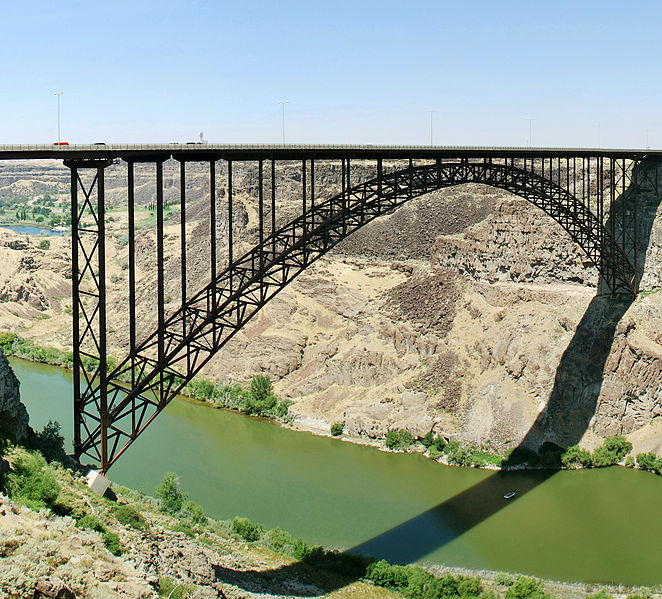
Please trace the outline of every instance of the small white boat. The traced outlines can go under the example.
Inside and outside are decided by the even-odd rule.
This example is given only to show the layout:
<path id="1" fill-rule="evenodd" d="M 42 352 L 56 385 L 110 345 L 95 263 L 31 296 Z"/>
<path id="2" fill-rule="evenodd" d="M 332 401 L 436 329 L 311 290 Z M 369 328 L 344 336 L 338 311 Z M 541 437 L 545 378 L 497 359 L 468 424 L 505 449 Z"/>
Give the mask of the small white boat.
<path id="1" fill-rule="evenodd" d="M 503 496 L 504 498 L 505 499 L 510 499 L 515 496 L 516 492 L 515 491 L 511 491 L 507 493 Z"/>

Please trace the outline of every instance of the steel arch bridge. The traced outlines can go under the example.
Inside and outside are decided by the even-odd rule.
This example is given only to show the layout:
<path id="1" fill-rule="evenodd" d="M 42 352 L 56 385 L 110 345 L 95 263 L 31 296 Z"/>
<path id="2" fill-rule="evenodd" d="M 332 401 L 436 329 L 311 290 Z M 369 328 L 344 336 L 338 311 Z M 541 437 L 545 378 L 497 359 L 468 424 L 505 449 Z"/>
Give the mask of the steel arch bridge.
<path id="1" fill-rule="evenodd" d="M 637 195 L 644 188 L 657 194 L 657 170 L 641 167 L 655 159 L 649 151 L 486 148 L 259 146 L 171 146 L 11 147 L 0 147 L 0 158 L 62 158 L 71 172 L 75 455 L 97 461 L 105 473 L 188 382 L 273 297 L 306 268 L 356 230 L 381 215 L 391 212 L 406 202 L 436 190 L 467 183 L 479 183 L 506 190 L 533 203 L 563 227 L 600 273 L 601 283 L 610 293 L 637 294 Z M 110 366 L 107 351 L 106 234 L 104 170 L 119 158 L 127 163 L 129 352 L 116 366 Z M 153 331 L 140 337 L 136 327 L 136 163 L 154 164 L 157 276 L 154 300 L 158 321 Z M 208 283 L 190 295 L 187 290 L 186 172 L 190 162 L 208 163 L 210 210 L 210 269 Z M 164 225 L 164 162 L 172 157 L 179 162 L 181 302 L 174 310 L 166 311 Z M 235 258 L 233 227 L 235 215 L 233 166 L 238 162 L 255 170 L 257 205 L 257 244 Z M 299 173 L 301 200 L 300 214 L 284 222 L 277 220 L 276 162 L 292 165 Z M 228 222 L 224 264 L 217 264 L 217 187 L 219 160 L 225 172 L 223 217 Z M 325 197 L 316 197 L 316 167 L 321 163 L 335 164 L 340 172 L 340 188 Z M 351 169 L 358 161 L 361 166 L 359 177 Z"/>

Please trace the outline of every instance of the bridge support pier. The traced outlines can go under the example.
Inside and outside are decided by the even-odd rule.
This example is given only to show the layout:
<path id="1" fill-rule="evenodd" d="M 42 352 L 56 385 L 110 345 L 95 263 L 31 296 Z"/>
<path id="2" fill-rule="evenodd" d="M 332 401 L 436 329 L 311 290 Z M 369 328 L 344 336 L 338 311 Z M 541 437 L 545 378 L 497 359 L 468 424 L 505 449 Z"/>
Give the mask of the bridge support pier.
<path id="1" fill-rule="evenodd" d="M 72 307 L 73 323 L 72 330 L 74 390 L 74 454 L 78 459 L 81 455 L 82 435 L 100 434 L 98 457 L 101 463 L 107 462 L 108 456 L 107 430 L 110 419 L 108 408 L 107 393 L 106 287 L 105 280 L 106 255 L 105 250 L 105 198 L 104 169 L 112 163 L 111 159 L 91 160 L 66 160 L 65 164 L 71 171 L 72 280 Z M 99 393 L 93 393 L 97 382 L 99 386 Z"/>

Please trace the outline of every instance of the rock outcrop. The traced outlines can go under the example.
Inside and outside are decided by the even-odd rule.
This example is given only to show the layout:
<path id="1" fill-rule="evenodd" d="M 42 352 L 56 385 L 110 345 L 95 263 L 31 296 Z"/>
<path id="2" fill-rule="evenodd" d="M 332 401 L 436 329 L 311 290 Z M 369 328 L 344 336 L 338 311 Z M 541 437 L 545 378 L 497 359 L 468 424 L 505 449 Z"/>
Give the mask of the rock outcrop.
<path id="1" fill-rule="evenodd" d="M 29 424 L 29 417 L 26 408 L 20 400 L 19 387 L 19 382 L 9 364 L 5 355 L 0 351 L 0 436 L 19 442 L 24 442 L 29 438 L 31 431 Z"/>

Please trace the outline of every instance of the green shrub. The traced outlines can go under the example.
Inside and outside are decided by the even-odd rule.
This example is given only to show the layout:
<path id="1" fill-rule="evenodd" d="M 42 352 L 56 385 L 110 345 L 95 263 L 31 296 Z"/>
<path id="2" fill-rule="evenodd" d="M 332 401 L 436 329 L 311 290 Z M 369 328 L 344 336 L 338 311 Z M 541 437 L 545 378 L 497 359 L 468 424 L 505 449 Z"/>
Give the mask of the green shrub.
<path id="1" fill-rule="evenodd" d="M 436 599 L 440 596 L 435 577 L 421 568 L 417 567 L 410 567 L 408 570 L 408 585 L 404 594 L 410 599 Z"/>
<path id="2" fill-rule="evenodd" d="M 17 502 L 36 510 L 46 507 L 51 507 L 57 500 L 61 489 L 54 472 L 47 464 L 44 458 L 37 452 L 32 452 L 21 449 L 16 449 L 7 456 L 12 466 L 12 470 L 4 474 L 2 478 L 2 487 L 5 493 Z"/>
<path id="3" fill-rule="evenodd" d="M 567 448 L 563 453 L 561 457 L 561 461 L 564 467 L 569 468 L 588 467 L 592 465 L 592 457 L 590 452 L 581 448 L 577 445 L 574 445 Z"/>
<path id="4" fill-rule="evenodd" d="M 526 447 L 517 447 L 508 453 L 505 459 L 505 464 L 510 465 L 518 465 L 527 464 L 530 466 L 537 466 L 540 462 L 540 458 L 536 452 Z"/>
<path id="5" fill-rule="evenodd" d="M 286 532 L 282 530 L 278 527 L 277 527 L 268 531 L 266 536 L 269 546 L 273 549 L 277 551 L 284 551 L 285 546 L 292 543 L 292 539 L 290 535 Z"/>
<path id="6" fill-rule="evenodd" d="M 34 439 L 34 448 L 38 450 L 44 457 L 49 462 L 57 460 L 61 462 L 66 458 L 66 454 L 64 450 L 64 438 L 60 431 L 61 428 L 59 423 L 51 420 L 49 420 L 42 430 L 36 433 Z"/>
<path id="7" fill-rule="evenodd" d="M 156 498 L 160 500 L 162 509 L 166 512 L 172 515 L 176 514 L 181 510 L 187 495 L 180 490 L 177 475 L 171 471 L 164 474 L 162 481 L 156 486 L 155 494 Z"/>
<path id="8" fill-rule="evenodd" d="M 122 555 L 125 551 L 120 542 L 118 534 L 108 530 L 102 532 L 102 538 L 105 546 L 113 555 L 118 556 Z"/>
<path id="9" fill-rule="evenodd" d="M 331 425 L 331 427 L 330 431 L 333 436 L 340 436 L 343 434 L 344 426 L 341 422 L 336 422 Z"/>
<path id="10" fill-rule="evenodd" d="M 82 529 L 89 529 L 101 533 L 105 532 L 107 530 L 104 524 L 94 515 L 87 514 L 77 520 L 77 526 Z"/>
<path id="11" fill-rule="evenodd" d="M 40 241 L 37 247 L 38 249 L 43 250 L 49 250 L 50 248 L 50 241 L 46 239 Z"/>
<path id="12" fill-rule="evenodd" d="M 517 576 L 515 581 L 507 590 L 504 596 L 505 599 L 545 599 L 544 588 L 543 582 L 534 578 L 523 576 Z"/>
<path id="13" fill-rule="evenodd" d="M 511 586 L 514 582 L 514 578 L 509 574 L 500 572 L 496 575 L 495 579 L 495 583 L 498 585 L 507 587 Z"/>
<path id="14" fill-rule="evenodd" d="M 643 470 L 650 471 L 658 474 L 662 473 L 662 459 L 658 457 L 655 453 L 651 452 L 641 453 L 637 454 L 636 458 L 636 462 L 638 467 Z"/>
<path id="15" fill-rule="evenodd" d="M 414 441 L 413 435 L 404 429 L 395 429 L 387 432 L 385 442 L 388 449 L 405 449 L 412 445 Z"/>
<path id="16" fill-rule="evenodd" d="M 610 594 L 604 589 L 603 589 L 598 592 L 594 594 L 587 596 L 587 599 L 613 599 L 613 596 Z"/>
<path id="17" fill-rule="evenodd" d="M 264 531 L 263 527 L 259 524 L 256 524 L 247 518 L 235 517 L 232 522 L 232 532 L 236 534 L 247 541 L 257 541 L 261 536 Z"/>
<path id="18" fill-rule="evenodd" d="M 592 465 L 595 467 L 604 467 L 616 464 L 618 460 L 615 454 L 611 452 L 604 446 L 599 446 L 594 452 L 592 458 Z"/>
<path id="19" fill-rule="evenodd" d="M 445 450 L 449 464 L 461 466 L 471 466 L 474 462 L 474 448 L 469 446 L 462 445 L 458 442 L 452 442 L 447 444 Z"/>
<path id="20" fill-rule="evenodd" d="M 403 566 L 394 566 L 382 559 L 368 565 L 366 571 L 366 578 L 370 580 L 376 585 L 393 590 L 400 591 L 404 590 L 408 585 L 408 576 L 407 567 Z"/>
<path id="21" fill-rule="evenodd" d="M 141 513 L 131 506 L 127 505 L 119 505 L 112 510 L 114 515 L 120 523 L 134 528 L 138 530 L 147 530 L 147 524 Z"/>
<path id="22" fill-rule="evenodd" d="M 481 596 L 483 589 L 482 584 L 479 577 L 473 577 L 457 576 L 457 589 L 460 596 L 464 598 L 472 598 Z"/>
<path id="23" fill-rule="evenodd" d="M 549 441 L 545 441 L 538 449 L 538 453 L 541 465 L 550 468 L 561 467 L 562 463 L 562 455 L 564 452 L 563 448 Z"/>
<path id="24" fill-rule="evenodd" d="M 625 437 L 618 435 L 607 437 L 604 441 L 603 446 L 616 457 L 616 461 L 620 462 L 626 455 L 632 451 L 632 444 L 625 439 Z"/>
<path id="25" fill-rule="evenodd" d="M 310 546 L 301 538 L 298 538 L 293 541 L 292 545 L 292 549 L 291 556 L 298 560 L 303 560 L 310 557 L 312 553 L 314 548 Z"/>
<path id="26" fill-rule="evenodd" d="M 182 508 L 182 513 L 185 518 L 189 520 L 195 525 L 202 525 L 206 524 L 208 520 L 206 516 L 202 507 L 198 504 L 190 500 L 185 502 Z"/>

